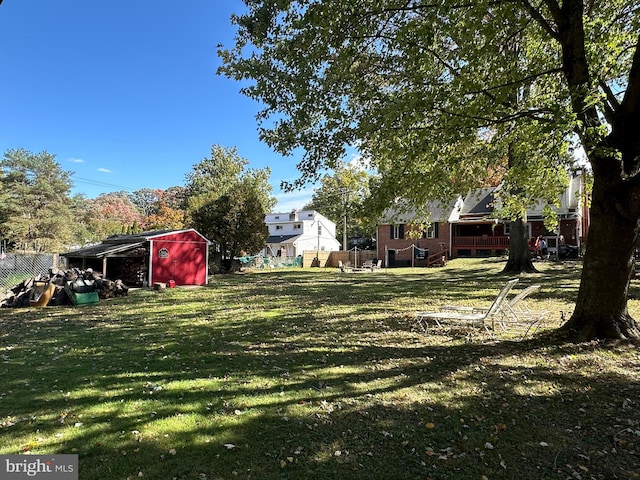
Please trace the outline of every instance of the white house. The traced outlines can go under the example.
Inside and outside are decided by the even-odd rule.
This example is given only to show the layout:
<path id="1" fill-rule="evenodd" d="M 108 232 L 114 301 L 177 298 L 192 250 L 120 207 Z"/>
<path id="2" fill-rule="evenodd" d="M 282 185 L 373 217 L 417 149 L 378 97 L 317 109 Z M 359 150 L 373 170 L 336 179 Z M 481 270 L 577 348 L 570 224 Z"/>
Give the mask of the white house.
<path id="1" fill-rule="evenodd" d="M 335 238 L 336 224 L 314 210 L 293 211 L 285 213 L 270 213 L 265 216 L 265 222 L 268 226 L 269 234 L 264 252 L 265 255 L 293 257 L 300 255 L 305 251 L 335 251 L 340 250 L 341 243 Z"/>

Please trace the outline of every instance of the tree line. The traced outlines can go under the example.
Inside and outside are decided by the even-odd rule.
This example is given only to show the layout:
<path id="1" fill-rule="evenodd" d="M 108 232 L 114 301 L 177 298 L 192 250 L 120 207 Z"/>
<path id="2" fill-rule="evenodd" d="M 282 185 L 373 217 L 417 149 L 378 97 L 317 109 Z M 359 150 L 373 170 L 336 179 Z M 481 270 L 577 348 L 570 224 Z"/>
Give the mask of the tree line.
<path id="1" fill-rule="evenodd" d="M 73 172 L 64 170 L 56 160 L 55 155 L 47 152 L 33 153 L 23 148 L 7 150 L 0 161 L 0 244 L 9 251 L 57 253 L 99 242 L 110 235 L 138 233 L 144 231 L 194 228 L 215 244 L 214 256 L 223 260 L 239 254 L 241 250 L 254 251 L 262 249 L 267 235 L 264 217 L 276 203 L 269 181 L 270 169 L 249 169 L 247 160 L 239 156 L 236 149 L 212 145 L 210 156 L 195 164 L 185 179 L 185 184 L 164 189 L 145 188 L 131 192 L 122 191 L 102 194 L 93 199 L 81 194 L 71 195 Z"/>
<path id="2" fill-rule="evenodd" d="M 210 157 L 196 163 L 185 178 L 185 184 L 164 189 L 145 188 L 131 192 L 123 191 L 104 193 L 92 199 L 82 194 L 71 195 L 73 172 L 65 171 L 49 152 L 33 153 L 25 149 L 8 150 L 0 161 L 0 244 L 14 251 L 55 253 L 97 242 L 115 234 L 131 234 L 146 231 L 194 228 L 214 242 L 214 255 L 223 261 L 244 252 L 257 253 L 263 248 L 268 234 L 263 217 L 277 205 L 269 181 L 270 169 L 250 169 L 248 160 L 240 157 L 235 149 L 213 145 Z M 347 220 L 347 237 L 374 237 L 376 220 L 368 214 L 365 204 L 370 195 L 368 186 L 371 175 L 361 167 L 342 163 L 334 171 L 323 176 L 308 203 L 301 208 L 317 210 L 337 224 L 337 237 L 342 239 L 345 215 Z"/>

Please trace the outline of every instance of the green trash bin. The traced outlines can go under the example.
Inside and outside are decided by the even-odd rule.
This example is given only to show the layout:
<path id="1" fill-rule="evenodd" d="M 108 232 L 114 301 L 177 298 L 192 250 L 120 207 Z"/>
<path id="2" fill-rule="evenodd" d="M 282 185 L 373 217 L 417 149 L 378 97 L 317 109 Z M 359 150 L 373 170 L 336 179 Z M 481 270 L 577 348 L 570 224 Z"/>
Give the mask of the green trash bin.
<path id="1" fill-rule="evenodd" d="M 84 281 L 79 280 L 75 281 L 66 282 L 65 286 L 65 290 L 73 305 L 75 306 L 98 303 L 99 299 L 98 293 L 95 290 L 95 286 Z"/>

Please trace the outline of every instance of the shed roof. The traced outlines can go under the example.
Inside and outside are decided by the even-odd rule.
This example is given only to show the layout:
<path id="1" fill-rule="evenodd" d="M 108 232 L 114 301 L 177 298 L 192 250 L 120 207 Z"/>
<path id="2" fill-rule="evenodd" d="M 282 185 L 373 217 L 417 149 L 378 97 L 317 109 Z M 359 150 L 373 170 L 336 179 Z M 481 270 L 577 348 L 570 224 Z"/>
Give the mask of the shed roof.
<path id="1" fill-rule="evenodd" d="M 143 241 L 147 241 L 152 238 L 158 236 L 164 235 L 178 232 L 174 230 L 156 230 L 154 231 L 150 231 L 133 234 L 118 234 L 112 235 L 103 240 L 102 243 L 130 243 Z"/>
<path id="2" fill-rule="evenodd" d="M 83 258 L 100 258 L 105 257 L 144 246 L 146 241 L 135 240 L 137 241 L 114 243 L 100 243 L 96 245 L 92 245 L 65 253 L 62 254 L 63 257 Z"/>
<path id="3" fill-rule="evenodd" d="M 134 249 L 143 246 L 148 242 L 155 238 L 162 237 L 167 235 L 193 231 L 203 238 L 206 242 L 210 242 L 192 228 L 185 230 L 160 230 L 150 231 L 133 234 L 118 234 L 110 236 L 105 239 L 99 244 L 89 246 L 78 249 L 62 254 L 64 257 L 83 258 L 101 258 Z"/>

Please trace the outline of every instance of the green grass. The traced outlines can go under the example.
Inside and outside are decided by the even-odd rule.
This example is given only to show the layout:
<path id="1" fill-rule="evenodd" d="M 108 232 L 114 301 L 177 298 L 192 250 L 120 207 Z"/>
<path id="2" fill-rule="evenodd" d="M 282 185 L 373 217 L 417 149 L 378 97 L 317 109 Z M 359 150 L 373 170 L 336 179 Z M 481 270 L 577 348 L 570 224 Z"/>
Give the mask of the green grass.
<path id="1" fill-rule="evenodd" d="M 498 274 L 503 264 L 487 259 L 452 261 L 443 269 L 404 269 L 348 274 L 329 269 L 283 270 L 212 277 L 209 287 L 131 291 L 130 296 L 81 307 L 3 310 L 0 319 L 0 454 L 78 453 L 81 479 L 416 479 L 582 479 L 640 478 L 640 356 L 636 347 L 620 344 L 556 344 L 540 337 L 519 341 L 508 334 L 497 337 L 428 335 L 413 329 L 414 312 L 449 303 L 487 306 L 507 277 Z M 578 286 L 580 263 L 540 263 L 541 273 L 522 277 L 520 284 L 543 283 L 530 302 L 533 307 L 552 311 L 548 327 L 558 326 L 562 315 L 570 316 Z M 638 316 L 640 301 L 630 300 L 630 311 Z M 630 295 L 640 297 L 635 280 Z"/>

